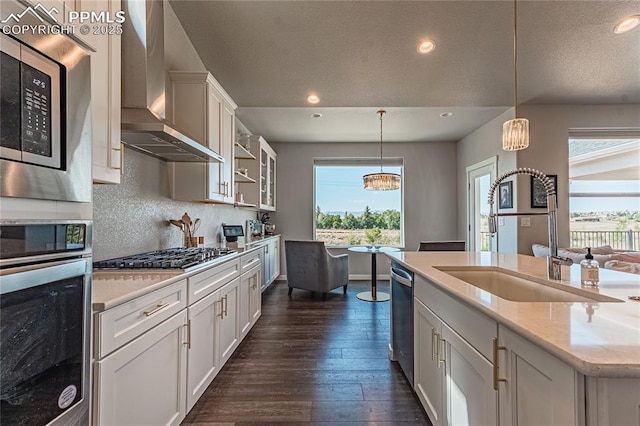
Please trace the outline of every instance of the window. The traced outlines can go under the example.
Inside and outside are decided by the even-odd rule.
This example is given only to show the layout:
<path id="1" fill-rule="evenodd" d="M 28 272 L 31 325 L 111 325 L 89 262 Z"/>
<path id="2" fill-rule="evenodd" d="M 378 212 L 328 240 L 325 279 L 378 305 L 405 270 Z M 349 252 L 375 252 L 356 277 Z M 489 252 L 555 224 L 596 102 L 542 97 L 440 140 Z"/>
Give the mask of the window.
<path id="1" fill-rule="evenodd" d="M 615 139 L 596 138 L 570 138 L 569 143 L 569 153 L 570 241 L 571 247 L 587 247 L 603 245 L 611 245 L 613 249 L 640 250 L 640 138 Z"/>
<path id="2" fill-rule="evenodd" d="M 331 246 L 344 246 L 377 244 L 391 246 L 403 246 L 403 235 L 402 184 L 400 190 L 390 191 L 368 191 L 363 188 L 362 178 L 363 174 L 380 172 L 380 161 L 354 159 L 346 160 L 324 160 L 316 159 L 314 163 L 315 200 L 314 219 L 315 239 L 322 241 Z M 385 159 L 384 171 L 403 175 L 402 160 Z"/>

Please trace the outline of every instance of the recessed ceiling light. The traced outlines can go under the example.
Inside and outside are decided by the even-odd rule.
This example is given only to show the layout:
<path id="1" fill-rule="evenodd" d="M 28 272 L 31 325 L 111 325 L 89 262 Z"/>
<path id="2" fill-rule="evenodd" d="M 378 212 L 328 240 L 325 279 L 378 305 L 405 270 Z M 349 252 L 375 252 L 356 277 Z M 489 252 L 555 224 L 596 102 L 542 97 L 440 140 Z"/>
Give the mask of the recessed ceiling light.
<path id="1" fill-rule="evenodd" d="M 440 117 L 445 118 L 447 118 L 453 116 L 453 113 L 451 112 L 444 112 L 440 114 Z"/>
<path id="2" fill-rule="evenodd" d="M 318 104 L 320 101 L 320 97 L 315 94 L 309 94 L 307 98 L 307 102 L 311 104 Z"/>
<path id="3" fill-rule="evenodd" d="M 311 115 L 310 113 L 310 117 L 316 119 L 322 118 L 323 115 L 320 113 L 312 113 Z"/>
<path id="4" fill-rule="evenodd" d="M 625 33 L 632 30 L 640 25 L 640 15 L 633 15 L 624 18 L 618 22 L 614 28 L 614 33 L 619 34 Z"/>
<path id="5" fill-rule="evenodd" d="M 420 42 L 417 48 L 418 53 L 421 54 L 427 54 L 431 52 L 435 49 L 436 46 L 434 41 L 429 39 L 427 39 Z"/>

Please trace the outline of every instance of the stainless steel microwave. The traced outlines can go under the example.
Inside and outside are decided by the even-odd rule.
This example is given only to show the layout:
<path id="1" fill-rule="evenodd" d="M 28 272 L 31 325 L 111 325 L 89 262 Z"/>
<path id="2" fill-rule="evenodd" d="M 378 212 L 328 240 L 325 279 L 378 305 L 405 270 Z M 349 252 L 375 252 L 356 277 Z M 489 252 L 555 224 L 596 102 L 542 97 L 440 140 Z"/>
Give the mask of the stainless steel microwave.
<path id="1" fill-rule="evenodd" d="M 0 116 L 0 158 L 59 169 L 65 165 L 61 163 L 61 92 L 60 81 L 61 65 L 45 57 L 39 53 L 15 40 L 3 36 L 0 48 L 0 71 L 2 108 Z"/>
<path id="2" fill-rule="evenodd" d="M 15 0 L 1 0 L 0 17 L 19 16 L 22 32 L 0 33 L 0 87 L 1 97 L 0 120 L 0 196 L 80 202 L 90 202 L 92 186 L 91 169 L 91 91 L 90 52 L 67 34 L 62 34 L 55 31 L 29 31 L 30 25 L 35 28 L 56 23 L 41 23 L 33 14 L 25 13 L 25 4 Z"/>

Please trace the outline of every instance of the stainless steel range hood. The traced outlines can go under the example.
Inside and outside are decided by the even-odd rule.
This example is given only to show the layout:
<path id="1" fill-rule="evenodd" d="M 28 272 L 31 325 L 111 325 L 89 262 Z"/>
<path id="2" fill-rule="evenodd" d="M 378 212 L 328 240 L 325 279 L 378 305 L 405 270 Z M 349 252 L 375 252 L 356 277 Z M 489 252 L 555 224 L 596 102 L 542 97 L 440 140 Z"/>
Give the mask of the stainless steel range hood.
<path id="1" fill-rule="evenodd" d="M 164 51 L 164 18 L 163 1 L 124 0 L 121 5 L 128 19 L 123 23 L 122 44 L 122 89 L 121 134 L 122 142 L 134 149 L 167 161 L 184 162 L 225 162 L 220 155 L 168 125 L 165 121 L 165 81 L 166 77 Z"/>

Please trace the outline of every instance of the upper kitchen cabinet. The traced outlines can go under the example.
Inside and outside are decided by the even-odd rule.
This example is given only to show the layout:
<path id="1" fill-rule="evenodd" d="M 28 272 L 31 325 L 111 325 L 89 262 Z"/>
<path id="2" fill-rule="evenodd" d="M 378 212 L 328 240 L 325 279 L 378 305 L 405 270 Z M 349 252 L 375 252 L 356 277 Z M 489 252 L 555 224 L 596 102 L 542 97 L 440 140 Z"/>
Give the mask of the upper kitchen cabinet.
<path id="1" fill-rule="evenodd" d="M 122 164 L 122 154 L 120 125 L 121 114 L 121 38 L 119 34 L 102 34 L 94 37 L 92 41 L 97 50 L 91 54 L 91 95 L 92 117 L 92 178 L 95 183 L 120 183 Z M 96 1 L 82 1 L 83 10 L 100 12 L 109 11 L 112 15 L 121 8 L 121 0 L 100 0 Z"/>
<path id="2" fill-rule="evenodd" d="M 239 167 L 247 169 L 249 176 L 256 176 L 257 184 L 248 183 L 244 185 L 238 185 L 244 196 L 245 202 L 251 204 L 255 204 L 261 210 L 276 211 L 276 160 L 277 154 L 265 140 L 260 136 L 251 135 L 245 137 L 245 141 L 248 145 L 248 149 L 251 154 L 255 156 L 258 161 L 246 160 L 238 160 Z"/>
<path id="3" fill-rule="evenodd" d="M 168 121 L 181 132 L 206 146 L 224 159 L 224 163 L 173 163 L 171 167 L 173 175 L 173 198 L 186 201 L 202 201 L 234 204 L 234 156 L 235 110 L 237 106 L 211 74 L 207 72 L 170 71 L 171 85 L 171 108 L 169 108 Z"/>

